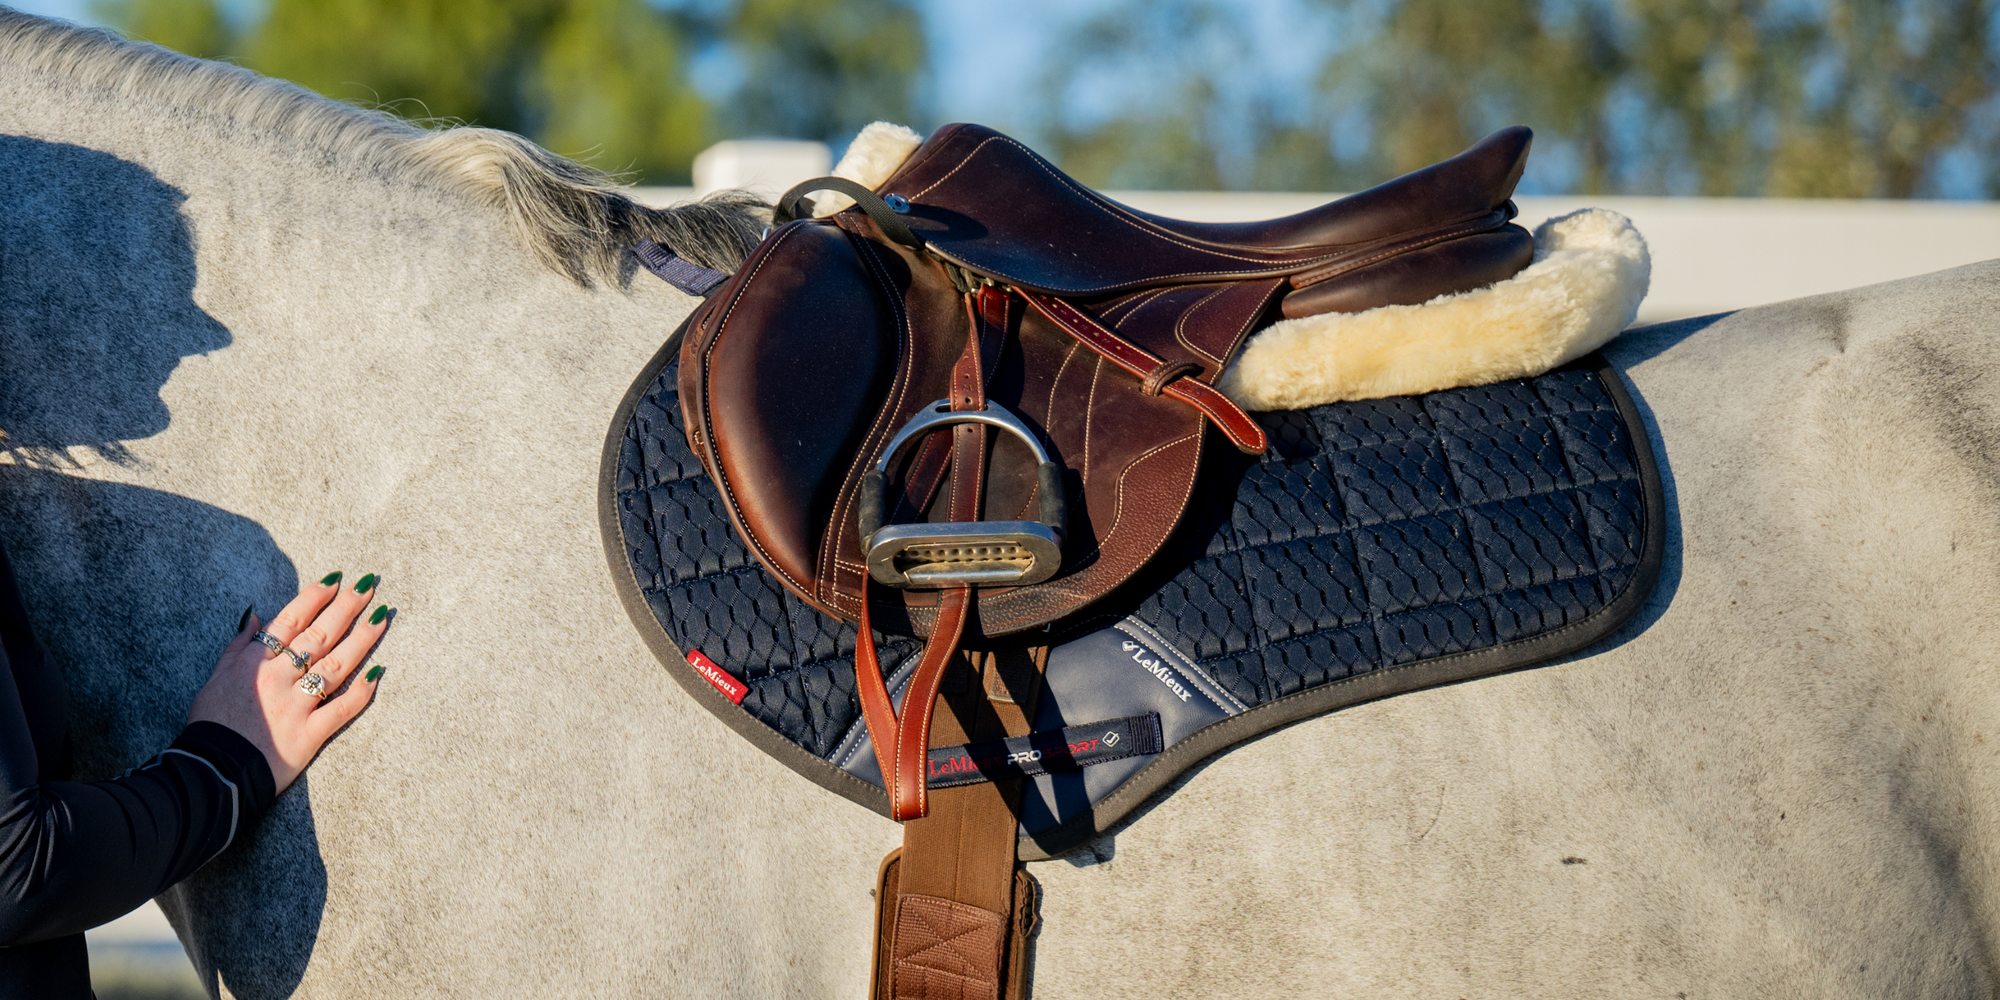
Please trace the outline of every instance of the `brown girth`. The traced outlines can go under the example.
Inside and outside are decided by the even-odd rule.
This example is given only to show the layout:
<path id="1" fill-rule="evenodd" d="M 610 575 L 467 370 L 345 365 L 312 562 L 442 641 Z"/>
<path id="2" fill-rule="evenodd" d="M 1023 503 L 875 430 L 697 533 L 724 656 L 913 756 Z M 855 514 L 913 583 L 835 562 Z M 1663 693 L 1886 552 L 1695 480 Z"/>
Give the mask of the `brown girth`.
<path id="1" fill-rule="evenodd" d="M 1038 886 L 1016 860 L 1016 813 L 1026 778 L 942 788 L 931 793 L 929 815 L 904 823 L 904 846 L 883 859 L 877 886 L 877 916 L 871 997 L 875 1000 L 1017 1000 L 1025 994 L 1028 950 L 1038 919 Z M 934 735 L 941 746 L 1028 734 L 1046 660 L 1046 647 L 952 656 L 951 684 L 932 710 Z"/>

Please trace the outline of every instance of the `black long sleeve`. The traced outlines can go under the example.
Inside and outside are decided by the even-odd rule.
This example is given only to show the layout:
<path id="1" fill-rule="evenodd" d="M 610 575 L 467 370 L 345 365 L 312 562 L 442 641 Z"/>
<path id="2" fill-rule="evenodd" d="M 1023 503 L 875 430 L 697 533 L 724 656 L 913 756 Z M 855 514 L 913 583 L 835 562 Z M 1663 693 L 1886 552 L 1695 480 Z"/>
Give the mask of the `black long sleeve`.
<path id="1" fill-rule="evenodd" d="M 0 935 L 0 947 L 30 943 L 79 932 L 117 918 L 176 883 L 226 848 L 270 800 L 271 778 L 259 752 L 239 735 L 215 723 L 191 724 L 168 750 L 120 778 L 95 783 L 18 781 L 12 747 L 0 742 Z M 258 779 L 241 755 L 257 755 L 256 768 L 263 768 L 261 797 L 254 789 Z"/>
<path id="2" fill-rule="evenodd" d="M 116 779 L 89 783 L 68 781 L 67 695 L 59 673 L 30 633 L 4 552 L 0 552 L 0 729 L 0 1000 L 18 996 L 64 996 L 48 988 L 81 977 L 87 988 L 87 969 L 73 968 L 83 954 L 80 932 L 120 916 L 182 879 L 227 847 L 271 803 L 275 784 L 262 754 L 242 736 L 217 723 L 191 723 L 166 751 Z"/>

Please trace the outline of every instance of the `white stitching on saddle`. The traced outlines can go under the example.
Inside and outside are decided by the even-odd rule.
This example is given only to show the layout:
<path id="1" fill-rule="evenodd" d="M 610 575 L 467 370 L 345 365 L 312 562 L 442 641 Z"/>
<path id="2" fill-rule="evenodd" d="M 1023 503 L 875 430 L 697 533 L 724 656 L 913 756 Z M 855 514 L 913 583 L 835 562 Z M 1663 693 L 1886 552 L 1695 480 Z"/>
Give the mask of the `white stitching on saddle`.
<path id="1" fill-rule="evenodd" d="M 1078 349 L 1083 345 L 1071 336 L 1070 341 L 1070 348 L 1051 383 L 1048 403 L 1044 413 L 1053 421 L 1056 402 L 1056 395 L 1062 377 Z"/>
<path id="2" fill-rule="evenodd" d="M 699 382 L 708 450 L 714 451 L 713 419 L 708 389 L 710 358 L 734 309 L 743 300 L 742 290 L 749 285 L 782 244 L 797 230 L 791 229 L 782 233 L 751 272 L 739 285 L 737 294 L 716 324 L 715 332 L 702 356 Z M 792 584 L 798 592 L 804 593 L 810 590 L 787 573 L 749 531 L 737 531 L 763 557 L 762 562 Z M 738 505 L 726 479 L 717 475 L 715 481 L 722 492 L 733 520 L 741 523 Z"/>
<path id="3" fill-rule="evenodd" d="M 1111 525 L 1092 550 L 1091 555 L 1099 554 L 1122 525 L 1123 495 L 1125 485 L 1130 473 L 1145 461 L 1166 450 L 1191 441 L 1199 441 L 1200 430 L 1194 433 L 1157 446 L 1132 461 L 1120 474 L 1115 492 L 1114 513 Z M 1189 492 L 1191 496 L 1194 480 L 1199 476 L 1190 476 Z M 1184 508 L 1187 497 L 1182 502 Z"/>
<path id="4" fill-rule="evenodd" d="M 1219 369 L 1222 364 L 1221 359 L 1190 342 L 1185 335 L 1185 328 L 1188 318 L 1198 310 L 1226 292 L 1236 283 L 1227 283 L 1182 311 L 1175 325 L 1176 340 L 1192 352 L 1216 365 Z"/>
<path id="5" fill-rule="evenodd" d="M 1096 358 L 1096 366 L 1093 373 L 1090 389 L 1087 395 L 1085 416 L 1086 420 L 1084 429 L 1082 462 L 1079 468 L 1079 477 L 1084 489 L 1089 485 L 1091 431 L 1094 421 L 1095 399 L 1097 387 L 1101 379 L 1105 359 L 1101 355 Z"/>
<path id="6" fill-rule="evenodd" d="M 1113 520 L 1110 528 L 1081 562 L 1097 556 L 1119 527 L 1122 519 L 1123 491 L 1126 477 L 1141 463 L 1162 451 L 1193 440 L 1199 448 L 1201 433 L 1199 429 L 1194 433 L 1156 447 L 1141 455 L 1121 473 L 1115 495 Z M 1063 586 L 1059 580 L 1039 585 L 1039 592 L 1060 594 L 1072 600 L 1090 596 L 1074 587 Z M 996 611 L 1004 609 L 1011 601 L 1021 599 L 1031 591 L 1018 589 L 995 597 L 987 603 Z M 1189 476 L 1187 488 L 1179 501 L 1184 510 L 1199 476 Z"/>
<path id="7" fill-rule="evenodd" d="M 1150 304 L 1161 296 L 1182 286 L 1167 286 L 1148 291 L 1136 297 L 1117 304 L 1103 311 L 1098 317 L 1101 322 L 1113 326 L 1127 322 L 1145 306 Z M 1112 318 L 1114 314 L 1118 314 L 1116 319 Z M 1124 311 L 1119 313 L 1121 307 Z"/>
<path id="8" fill-rule="evenodd" d="M 902 301 L 873 247 L 872 241 L 864 238 L 857 239 L 843 228 L 841 232 L 860 253 L 873 276 L 884 291 L 896 319 L 901 355 L 897 364 L 897 381 L 863 440 L 864 447 L 885 429 L 887 416 L 900 410 L 909 387 L 908 382 L 914 365 L 905 365 L 902 361 L 914 357 L 907 317 L 902 308 Z M 839 545 L 837 535 L 833 543 L 822 548 L 821 573 L 831 603 L 837 603 L 840 596 L 833 583 L 834 570 L 842 566 L 865 570 L 865 565 L 841 560 L 837 556 Z M 838 526 L 847 523 L 849 506 L 852 496 L 851 486 L 858 489 L 859 477 L 853 477 L 853 483 L 844 483 L 836 498 L 831 525 Z M 864 574 L 860 602 L 865 604 L 867 582 Z"/>
<path id="9" fill-rule="evenodd" d="M 919 193 L 918 197 L 928 193 L 965 166 L 989 144 L 998 141 L 1007 143 L 1027 154 L 1031 162 L 1064 186 L 1098 207 L 1113 218 L 1144 234 L 1194 251 L 1219 257 L 1276 267 L 1287 268 L 1312 261 L 1330 259 L 1338 254 L 1329 253 L 1281 264 L 1277 262 L 1210 249 L 1186 238 L 1176 238 L 1153 229 L 1149 223 L 1128 215 L 1114 203 L 1078 186 L 1056 171 L 1025 146 L 1007 137 L 995 135 L 984 140 L 950 172 Z M 1165 277 L 1183 277 L 1188 275 L 1156 276 L 1150 280 L 1159 280 Z M 1191 272 L 1188 274 L 1221 274 L 1230 272 Z M 1212 246 L 1231 246 L 1218 243 Z"/>

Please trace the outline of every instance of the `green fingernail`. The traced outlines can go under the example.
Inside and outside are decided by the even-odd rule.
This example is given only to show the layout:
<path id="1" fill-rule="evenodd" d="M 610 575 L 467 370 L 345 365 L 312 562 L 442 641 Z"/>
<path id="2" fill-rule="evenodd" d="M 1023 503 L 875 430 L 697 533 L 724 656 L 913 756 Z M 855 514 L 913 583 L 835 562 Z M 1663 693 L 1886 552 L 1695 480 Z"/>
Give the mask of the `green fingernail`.
<path id="1" fill-rule="evenodd" d="M 379 578 L 377 574 L 369 573 L 357 581 L 354 586 L 354 591 L 358 593 L 366 593 L 373 590 Z"/>
<path id="2" fill-rule="evenodd" d="M 254 603 L 245 608 L 237 624 L 237 630 L 239 633 L 246 628 L 253 613 L 254 609 Z"/>
<path id="3" fill-rule="evenodd" d="M 342 571 L 335 571 L 328 574 L 320 580 L 320 584 L 326 586 L 332 586 L 338 584 L 343 576 Z"/>
<path id="4" fill-rule="evenodd" d="M 369 624 L 373 625 L 380 624 L 389 616 L 390 610 L 387 605 L 380 605 L 369 618 Z"/>
<path id="5" fill-rule="evenodd" d="M 364 678 L 367 682 L 375 682 L 382 674 L 385 668 L 384 665 L 375 665 L 369 669 Z"/>

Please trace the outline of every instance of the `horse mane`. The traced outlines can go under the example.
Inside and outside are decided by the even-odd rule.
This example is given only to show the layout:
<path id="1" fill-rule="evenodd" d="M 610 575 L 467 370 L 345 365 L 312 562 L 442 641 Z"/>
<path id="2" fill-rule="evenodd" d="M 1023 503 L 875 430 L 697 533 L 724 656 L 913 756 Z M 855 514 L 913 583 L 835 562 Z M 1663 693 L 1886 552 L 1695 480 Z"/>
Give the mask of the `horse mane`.
<path id="1" fill-rule="evenodd" d="M 633 202 L 612 175 L 551 152 L 517 134 L 481 127 L 426 128 L 386 113 L 339 103 L 287 82 L 224 63 L 197 59 L 148 43 L 129 41 L 107 30 L 84 28 L 0 8 L 0 62 L 130 98 L 167 102 L 231 120 L 242 128 L 288 138 L 384 176 L 441 184 L 508 213 L 515 229 L 543 264 L 588 288 L 594 280 L 617 284 L 630 274 L 630 247 L 646 236 L 695 263 L 729 272 L 741 264 L 769 220 L 768 207 L 747 192 L 729 191 L 660 210 Z"/>

